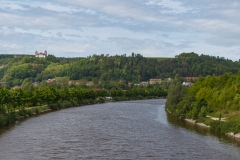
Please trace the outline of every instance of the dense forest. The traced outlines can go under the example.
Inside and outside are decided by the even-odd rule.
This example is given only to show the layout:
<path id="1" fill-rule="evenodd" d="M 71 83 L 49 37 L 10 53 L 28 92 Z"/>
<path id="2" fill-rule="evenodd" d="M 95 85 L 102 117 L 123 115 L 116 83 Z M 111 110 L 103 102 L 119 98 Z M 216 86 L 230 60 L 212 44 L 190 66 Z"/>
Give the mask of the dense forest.
<path id="1" fill-rule="evenodd" d="M 173 58 L 150 58 L 144 57 L 140 54 L 131 53 L 133 54 L 130 56 L 126 56 L 126 54 L 113 56 L 105 55 L 94 55 L 83 58 L 72 58 L 56 57 L 52 55 L 49 55 L 45 58 L 38 58 L 28 55 L 0 55 L 0 76 L 1 82 L 11 87 L 18 85 L 22 85 L 23 81 L 42 82 L 51 79 L 56 79 L 59 83 L 68 84 L 68 80 L 83 82 L 81 83 L 91 82 L 97 86 L 103 88 L 107 88 L 106 84 L 111 84 L 116 85 L 121 84 L 126 86 L 129 82 L 133 84 L 155 78 L 159 78 L 163 79 L 171 77 L 172 79 L 177 73 L 181 77 L 192 76 L 196 76 L 221 75 L 226 72 L 237 73 L 240 66 L 240 62 L 234 62 L 228 59 L 204 55 L 199 55 L 195 53 L 183 53 Z"/>
<path id="2" fill-rule="evenodd" d="M 240 132 L 240 73 L 236 74 L 229 73 L 225 73 L 220 76 L 209 76 L 201 78 L 190 87 L 182 86 L 178 75 L 174 80 L 169 89 L 166 105 L 167 110 L 178 117 L 192 119 L 197 120 L 197 122 L 201 122 L 210 125 L 211 129 L 218 132 L 225 133 L 231 132 L 238 133 Z M 211 117 L 216 117 L 214 121 Z"/>

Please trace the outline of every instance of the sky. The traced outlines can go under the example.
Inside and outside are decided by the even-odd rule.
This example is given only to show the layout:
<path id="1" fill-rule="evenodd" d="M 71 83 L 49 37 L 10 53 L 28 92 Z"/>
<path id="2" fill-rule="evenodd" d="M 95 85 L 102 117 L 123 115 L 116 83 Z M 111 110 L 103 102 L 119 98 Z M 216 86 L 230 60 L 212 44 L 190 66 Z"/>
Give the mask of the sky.
<path id="1" fill-rule="evenodd" d="M 235 61 L 239 61 L 240 49 L 240 0 L 137 0 L 0 0 L 0 54 L 34 54 L 35 51 L 42 52 L 46 50 L 51 54 L 57 57 L 85 57 L 96 54 L 113 55 L 120 55 L 124 54 L 131 55 L 132 52 L 141 54 L 145 57 L 174 57 L 184 52 L 193 52 L 206 55 L 223 57 Z"/>

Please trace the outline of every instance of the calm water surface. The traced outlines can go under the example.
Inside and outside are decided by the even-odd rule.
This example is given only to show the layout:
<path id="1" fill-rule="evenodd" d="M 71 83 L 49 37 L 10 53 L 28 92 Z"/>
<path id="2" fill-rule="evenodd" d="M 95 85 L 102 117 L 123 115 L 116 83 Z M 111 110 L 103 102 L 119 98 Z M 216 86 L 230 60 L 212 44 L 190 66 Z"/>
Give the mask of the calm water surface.
<path id="1" fill-rule="evenodd" d="M 145 100 L 143 101 L 130 101 L 100 104 L 61 110 L 36 117 L 27 120 L 8 128 L 4 128 L 0 130 L 0 159 L 8 160 L 57 159 L 225 159 L 240 159 L 240 147 L 239 143 L 222 135 L 215 135 L 207 130 L 184 122 L 166 113 L 164 109 L 165 100 Z"/>

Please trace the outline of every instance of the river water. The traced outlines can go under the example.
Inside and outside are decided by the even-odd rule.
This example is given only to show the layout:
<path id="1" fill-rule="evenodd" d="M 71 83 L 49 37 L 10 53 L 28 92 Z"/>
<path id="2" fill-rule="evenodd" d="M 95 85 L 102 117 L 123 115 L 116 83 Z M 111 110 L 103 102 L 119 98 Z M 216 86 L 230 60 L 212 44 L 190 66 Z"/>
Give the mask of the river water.
<path id="1" fill-rule="evenodd" d="M 128 101 L 92 105 L 66 109 L 31 118 L 10 127 L 5 127 L 0 130 L 0 159 L 8 160 L 57 159 L 144 159 L 225 159 L 240 159 L 240 144 L 232 139 L 222 135 L 215 135 L 206 129 L 198 127 L 180 120 L 166 113 L 164 107 L 165 99 L 158 100 Z"/>

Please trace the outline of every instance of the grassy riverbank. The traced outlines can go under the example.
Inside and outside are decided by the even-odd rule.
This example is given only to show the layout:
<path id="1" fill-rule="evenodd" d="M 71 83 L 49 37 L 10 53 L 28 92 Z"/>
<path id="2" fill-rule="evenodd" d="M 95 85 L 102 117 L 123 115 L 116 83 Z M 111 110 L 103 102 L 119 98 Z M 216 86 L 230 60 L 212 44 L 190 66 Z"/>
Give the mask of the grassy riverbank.
<path id="1" fill-rule="evenodd" d="M 25 109 L 12 111 L 3 115 L 2 113 L 0 116 L 0 127 L 3 126 L 13 123 L 22 119 L 25 119 L 29 117 L 39 115 L 48 112 L 62 109 L 67 108 L 80 106 L 93 104 L 100 103 L 104 103 L 105 101 L 105 100 L 101 98 L 96 100 L 88 99 L 83 99 L 79 105 L 76 101 L 60 101 L 54 104 L 49 105 L 45 105 L 32 107 L 22 107 Z"/>

